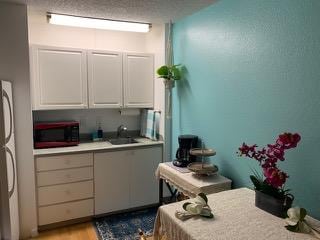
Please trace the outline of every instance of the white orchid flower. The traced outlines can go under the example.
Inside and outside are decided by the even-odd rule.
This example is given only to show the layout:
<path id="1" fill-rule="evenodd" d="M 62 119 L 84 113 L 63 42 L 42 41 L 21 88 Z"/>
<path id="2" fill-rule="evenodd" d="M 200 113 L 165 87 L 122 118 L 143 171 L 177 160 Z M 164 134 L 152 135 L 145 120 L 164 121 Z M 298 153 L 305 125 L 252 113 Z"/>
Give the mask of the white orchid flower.
<path id="1" fill-rule="evenodd" d="M 193 200 L 194 203 L 201 204 L 202 206 L 206 206 L 207 204 L 207 203 L 201 196 L 197 195 Z"/>
<path id="2" fill-rule="evenodd" d="M 186 212 L 176 211 L 175 216 L 181 220 L 185 220 L 195 216 L 200 216 L 208 218 L 213 218 L 214 216 L 211 211 L 211 209 L 208 204 L 208 200 L 205 194 L 203 193 L 199 193 L 198 195 L 189 202 L 185 202 L 183 205 L 183 208 Z"/>
<path id="3" fill-rule="evenodd" d="M 190 203 L 192 204 L 188 204 L 186 207 L 186 211 L 187 211 L 192 214 L 200 214 L 202 212 L 203 206 L 202 204 L 196 203 Z"/>
<path id="4" fill-rule="evenodd" d="M 294 207 L 287 210 L 288 219 L 287 217 L 285 220 L 288 225 L 286 227 L 289 231 L 307 233 L 311 233 L 316 237 L 320 239 L 320 234 L 319 229 L 317 229 L 313 227 L 307 222 L 304 220 L 307 214 L 307 211 L 303 208 L 298 207 Z"/>
<path id="5" fill-rule="evenodd" d="M 286 223 L 291 226 L 293 226 L 297 225 L 297 224 L 300 220 L 300 215 L 301 209 L 299 207 L 296 207 L 288 209 L 287 214 L 288 216 L 289 217 L 285 219 Z"/>

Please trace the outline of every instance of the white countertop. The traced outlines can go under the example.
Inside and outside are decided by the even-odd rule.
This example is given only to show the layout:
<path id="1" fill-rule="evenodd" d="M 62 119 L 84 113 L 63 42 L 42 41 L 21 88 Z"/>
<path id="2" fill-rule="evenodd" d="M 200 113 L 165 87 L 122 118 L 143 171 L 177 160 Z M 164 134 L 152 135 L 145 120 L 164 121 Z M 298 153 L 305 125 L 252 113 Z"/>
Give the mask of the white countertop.
<path id="1" fill-rule="evenodd" d="M 145 138 L 135 138 L 135 139 L 138 143 L 127 144 L 117 145 L 113 145 L 110 143 L 106 141 L 97 142 L 81 143 L 80 144 L 76 146 L 66 147 L 52 148 L 42 149 L 35 149 L 33 150 L 33 154 L 34 156 L 38 156 L 56 154 L 73 153 L 86 152 L 90 152 L 104 150 L 108 150 L 123 149 L 140 147 L 147 146 L 158 145 L 162 145 L 164 141 L 153 141 L 149 139 Z"/>

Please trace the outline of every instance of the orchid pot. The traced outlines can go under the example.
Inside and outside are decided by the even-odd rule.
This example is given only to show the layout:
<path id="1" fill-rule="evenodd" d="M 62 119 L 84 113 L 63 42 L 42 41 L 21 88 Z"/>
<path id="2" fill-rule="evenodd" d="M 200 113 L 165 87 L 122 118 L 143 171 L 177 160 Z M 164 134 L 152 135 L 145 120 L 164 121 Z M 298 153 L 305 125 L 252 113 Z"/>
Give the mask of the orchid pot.
<path id="1" fill-rule="evenodd" d="M 250 177 L 256 191 L 255 204 L 257 207 L 274 215 L 280 217 L 285 217 L 287 211 L 291 206 L 294 199 L 293 195 L 289 193 L 290 190 L 284 188 L 287 178 L 290 176 L 285 172 L 279 169 L 278 162 L 285 160 L 285 151 L 296 147 L 301 138 L 299 134 L 285 133 L 279 135 L 274 144 L 269 144 L 265 147 L 259 150 L 256 144 L 250 146 L 245 143 L 239 148 L 239 156 L 244 156 L 252 159 L 258 162 L 258 163 L 261 168 L 262 172 L 260 175 L 257 170 Z"/>
<path id="2" fill-rule="evenodd" d="M 282 218 L 286 217 L 287 210 L 291 207 L 294 199 L 293 195 L 289 194 L 285 195 L 283 199 L 279 199 L 272 196 L 256 190 L 255 193 L 255 206 L 278 217 L 282 217 Z"/>

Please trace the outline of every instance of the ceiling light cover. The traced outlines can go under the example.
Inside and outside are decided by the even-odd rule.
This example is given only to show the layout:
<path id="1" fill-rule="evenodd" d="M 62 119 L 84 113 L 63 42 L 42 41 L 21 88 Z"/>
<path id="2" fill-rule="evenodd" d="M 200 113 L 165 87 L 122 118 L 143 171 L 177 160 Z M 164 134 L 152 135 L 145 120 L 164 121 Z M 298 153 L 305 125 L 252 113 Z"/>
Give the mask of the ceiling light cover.
<path id="1" fill-rule="evenodd" d="M 48 13 L 48 20 L 50 24 L 69 26 L 78 27 L 91 28 L 109 30 L 125 31 L 140 32 L 149 32 L 150 24 L 146 23 L 141 23 L 129 22 L 109 20 L 105 19 L 91 18 L 80 17 L 76 16 L 64 15 L 60 14 Z"/>

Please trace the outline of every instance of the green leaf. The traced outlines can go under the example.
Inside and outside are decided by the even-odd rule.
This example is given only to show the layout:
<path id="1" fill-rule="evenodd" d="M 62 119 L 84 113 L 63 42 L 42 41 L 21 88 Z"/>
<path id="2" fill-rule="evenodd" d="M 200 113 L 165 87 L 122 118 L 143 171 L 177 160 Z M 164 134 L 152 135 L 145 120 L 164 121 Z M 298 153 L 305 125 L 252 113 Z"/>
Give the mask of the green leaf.
<path id="1" fill-rule="evenodd" d="M 214 218 L 214 216 L 211 212 L 209 215 L 205 215 L 199 214 L 203 217 L 208 218 Z"/>
<path id="2" fill-rule="evenodd" d="M 260 191 L 261 189 L 261 185 L 262 185 L 261 181 L 257 179 L 258 178 L 253 175 L 250 175 L 250 178 L 252 182 L 255 187 L 256 190 Z"/>
<path id="3" fill-rule="evenodd" d="M 193 204 L 189 202 L 187 202 L 183 204 L 183 208 L 186 212 L 187 210 L 186 209 L 188 205 Z"/>
<path id="4" fill-rule="evenodd" d="M 159 75 L 158 78 L 167 78 L 169 76 L 165 75 Z"/>
<path id="5" fill-rule="evenodd" d="M 213 215 L 210 209 L 206 208 L 203 208 L 200 214 L 201 216 L 211 218 L 213 217 Z"/>
<path id="6" fill-rule="evenodd" d="M 173 66 L 171 70 L 173 79 L 176 80 L 180 80 L 181 76 L 180 71 L 179 69 Z"/>
<path id="7" fill-rule="evenodd" d="M 274 197 L 278 199 L 284 199 L 285 196 L 284 195 L 283 191 L 281 191 L 281 189 L 276 188 L 264 181 L 265 182 L 262 182 L 260 187 L 261 187 L 260 191 L 266 194 Z"/>
<path id="8" fill-rule="evenodd" d="M 181 65 L 179 64 L 177 65 L 170 66 L 166 65 L 162 66 L 158 69 L 157 68 L 157 73 L 161 79 L 162 78 L 163 78 L 171 80 L 180 80 L 181 78 L 181 72 L 180 68 L 177 67 Z"/>
<path id="9" fill-rule="evenodd" d="M 165 66 L 161 66 L 157 71 L 157 74 L 164 77 L 164 76 L 168 76 L 169 72 L 169 70 L 168 66 L 164 65 Z"/>
<path id="10" fill-rule="evenodd" d="M 307 214 L 307 213 L 306 209 L 302 208 L 300 208 L 300 221 L 303 221 Z"/>
<path id="11" fill-rule="evenodd" d="M 207 205 L 208 201 L 207 196 L 203 193 L 199 193 L 198 196 L 200 196 L 203 200 L 204 198 L 204 200 L 206 203 Z"/>
<path id="12" fill-rule="evenodd" d="M 292 232 L 298 232 L 299 230 L 299 224 L 298 224 L 294 226 L 287 225 L 289 226 L 285 226 L 287 230 L 291 231 Z"/>

